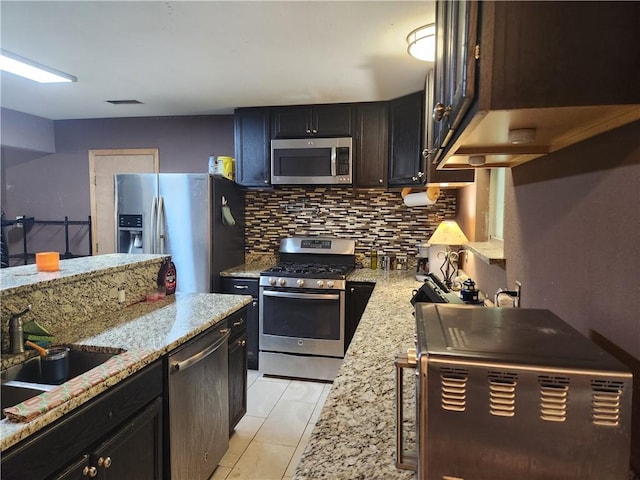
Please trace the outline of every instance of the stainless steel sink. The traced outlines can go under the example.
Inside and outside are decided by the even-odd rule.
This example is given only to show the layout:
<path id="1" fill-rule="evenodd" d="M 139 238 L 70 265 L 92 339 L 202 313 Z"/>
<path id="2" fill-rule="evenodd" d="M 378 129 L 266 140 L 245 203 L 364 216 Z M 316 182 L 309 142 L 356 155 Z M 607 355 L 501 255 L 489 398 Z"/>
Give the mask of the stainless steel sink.
<path id="1" fill-rule="evenodd" d="M 18 386 L 2 384 L 0 388 L 0 401 L 2 409 L 13 406 L 40 394 L 44 391 L 38 388 L 29 388 L 25 386 Z M 5 417 L 4 413 L 0 413 L 0 419 L 4 419 Z"/>
<path id="2" fill-rule="evenodd" d="M 47 384 L 41 375 L 40 360 L 39 356 L 30 359 L 18 365 L 13 366 L 1 372 L 0 376 L 1 386 L 1 409 L 15 405 L 55 387 L 55 385 Z M 105 362 L 117 353 L 112 353 L 85 351 L 72 349 L 69 353 L 69 373 L 66 381 L 82 374 Z"/>
<path id="3" fill-rule="evenodd" d="M 103 363 L 114 356 L 114 353 L 97 352 L 77 350 L 72 349 L 69 353 L 69 374 L 67 380 L 82 374 Z M 34 357 L 18 365 L 11 367 L 6 370 L 2 371 L 0 378 L 2 383 L 15 380 L 16 381 L 34 383 L 47 383 L 41 378 L 40 357 Z"/>

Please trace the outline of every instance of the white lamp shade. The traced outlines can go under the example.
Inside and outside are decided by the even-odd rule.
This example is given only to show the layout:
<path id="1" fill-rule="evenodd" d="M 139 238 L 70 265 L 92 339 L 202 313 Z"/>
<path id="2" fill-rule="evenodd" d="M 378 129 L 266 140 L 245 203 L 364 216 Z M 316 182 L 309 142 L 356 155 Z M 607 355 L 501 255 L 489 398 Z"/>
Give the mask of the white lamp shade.
<path id="1" fill-rule="evenodd" d="M 433 245 L 462 245 L 468 243 L 469 241 L 456 222 L 452 220 L 448 220 L 440 223 L 436 230 L 430 238 L 429 243 Z"/>

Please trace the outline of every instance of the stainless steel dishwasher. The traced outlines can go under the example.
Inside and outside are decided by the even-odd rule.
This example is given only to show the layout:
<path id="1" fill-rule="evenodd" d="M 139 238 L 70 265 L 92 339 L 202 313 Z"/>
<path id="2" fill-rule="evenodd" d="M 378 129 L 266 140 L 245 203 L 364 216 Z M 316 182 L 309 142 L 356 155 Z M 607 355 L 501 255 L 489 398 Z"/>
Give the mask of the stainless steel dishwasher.
<path id="1" fill-rule="evenodd" d="M 169 424 L 171 475 L 171 480 L 196 480 L 209 478 L 228 448 L 229 433 L 228 382 L 228 348 L 227 344 L 229 332 L 225 321 L 221 324 L 193 339 L 168 356 L 169 416 Z"/>

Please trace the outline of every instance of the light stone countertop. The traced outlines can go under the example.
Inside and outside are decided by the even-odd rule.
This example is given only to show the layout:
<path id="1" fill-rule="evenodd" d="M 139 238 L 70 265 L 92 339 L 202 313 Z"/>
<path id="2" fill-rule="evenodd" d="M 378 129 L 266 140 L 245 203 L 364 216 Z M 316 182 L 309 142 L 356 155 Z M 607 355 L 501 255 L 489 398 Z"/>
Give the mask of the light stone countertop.
<path id="1" fill-rule="evenodd" d="M 375 282 L 375 287 L 332 388 L 293 477 L 297 480 L 312 479 L 352 480 L 361 479 L 403 480 L 416 478 L 414 472 L 395 469 L 395 375 L 394 358 L 396 354 L 401 354 L 414 345 L 415 322 L 411 303 L 412 291 L 420 286 L 412 272 L 358 269 L 348 276 L 348 281 Z"/>
<path id="2" fill-rule="evenodd" d="M 0 422 L 0 446 L 2 451 L 43 428 L 66 413 L 87 402 L 103 391 L 123 380 L 160 357 L 253 301 L 250 296 L 240 295 L 206 294 L 193 294 L 179 293 L 152 304 L 144 303 L 133 305 L 126 310 L 109 314 L 97 320 L 95 325 L 87 325 L 86 336 L 73 343 L 86 347 L 116 349 L 140 353 L 140 362 L 118 373 L 27 423 L 12 423 L 5 419 Z"/>
<path id="3" fill-rule="evenodd" d="M 422 284 L 415 280 L 415 272 L 373 270 L 365 268 L 355 270 L 347 276 L 347 281 L 376 283 L 375 287 L 336 379 L 293 477 L 297 480 L 314 479 L 348 480 L 365 479 L 403 480 L 415 478 L 415 473 L 395 468 L 395 375 L 394 358 L 396 354 L 401 354 L 414 345 L 415 322 L 411 303 L 412 291 Z M 261 267 L 248 264 L 221 273 L 221 275 L 251 278 L 258 278 Z"/>
<path id="4" fill-rule="evenodd" d="M 35 264 L 11 267 L 0 270 L 0 294 L 5 295 L 13 294 L 18 288 L 24 290 L 25 287 L 41 288 L 45 284 L 55 281 L 59 284 L 66 281 L 74 281 L 89 273 L 94 273 L 107 270 L 112 273 L 119 270 L 124 270 L 132 265 L 140 265 L 146 262 L 153 262 L 168 255 L 140 254 L 107 254 L 88 257 L 82 257 L 61 261 L 60 270 L 53 272 L 39 272 Z"/>

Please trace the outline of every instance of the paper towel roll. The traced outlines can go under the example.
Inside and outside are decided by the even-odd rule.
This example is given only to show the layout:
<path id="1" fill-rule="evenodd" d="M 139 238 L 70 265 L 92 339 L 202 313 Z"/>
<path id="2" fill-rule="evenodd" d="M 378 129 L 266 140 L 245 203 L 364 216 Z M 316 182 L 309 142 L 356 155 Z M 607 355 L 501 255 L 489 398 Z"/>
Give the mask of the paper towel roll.
<path id="1" fill-rule="evenodd" d="M 419 206 L 434 205 L 438 197 L 436 196 L 432 199 L 429 197 L 427 191 L 422 192 L 409 194 L 404 197 L 404 201 L 405 205 L 411 207 L 415 206 Z"/>

